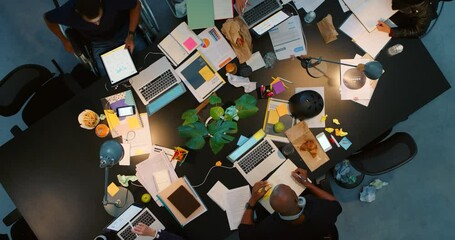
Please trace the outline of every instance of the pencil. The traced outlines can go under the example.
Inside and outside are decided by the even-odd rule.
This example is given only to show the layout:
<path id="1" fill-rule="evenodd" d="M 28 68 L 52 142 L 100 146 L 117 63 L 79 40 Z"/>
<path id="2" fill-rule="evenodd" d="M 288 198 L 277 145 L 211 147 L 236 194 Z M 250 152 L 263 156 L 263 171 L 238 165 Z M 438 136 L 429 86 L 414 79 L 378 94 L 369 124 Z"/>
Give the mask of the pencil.
<path id="1" fill-rule="evenodd" d="M 280 80 L 288 83 L 293 84 L 293 82 L 285 79 L 281 77 L 277 77 L 281 79 Z M 271 78 L 274 79 L 274 77 Z"/>

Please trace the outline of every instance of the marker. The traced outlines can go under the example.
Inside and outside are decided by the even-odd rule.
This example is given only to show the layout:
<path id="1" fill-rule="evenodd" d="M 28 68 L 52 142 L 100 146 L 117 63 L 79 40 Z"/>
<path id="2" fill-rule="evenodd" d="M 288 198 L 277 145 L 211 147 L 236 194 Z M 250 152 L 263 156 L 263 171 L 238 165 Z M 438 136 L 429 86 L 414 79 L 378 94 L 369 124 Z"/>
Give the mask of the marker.
<path id="1" fill-rule="evenodd" d="M 340 146 L 338 142 L 332 134 L 330 134 L 330 137 L 333 142 L 333 144 L 334 142 L 339 149 Z"/>

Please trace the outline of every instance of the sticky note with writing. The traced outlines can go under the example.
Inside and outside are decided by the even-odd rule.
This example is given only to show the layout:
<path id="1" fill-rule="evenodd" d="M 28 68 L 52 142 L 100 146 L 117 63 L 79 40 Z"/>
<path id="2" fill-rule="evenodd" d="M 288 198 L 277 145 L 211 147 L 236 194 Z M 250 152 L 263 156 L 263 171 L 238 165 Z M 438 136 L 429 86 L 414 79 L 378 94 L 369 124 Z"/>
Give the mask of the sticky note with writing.
<path id="1" fill-rule="evenodd" d="M 214 76 L 214 74 L 210 68 L 207 65 L 203 67 L 203 68 L 199 70 L 199 74 L 203 77 L 205 81 L 207 81 L 211 80 Z"/>

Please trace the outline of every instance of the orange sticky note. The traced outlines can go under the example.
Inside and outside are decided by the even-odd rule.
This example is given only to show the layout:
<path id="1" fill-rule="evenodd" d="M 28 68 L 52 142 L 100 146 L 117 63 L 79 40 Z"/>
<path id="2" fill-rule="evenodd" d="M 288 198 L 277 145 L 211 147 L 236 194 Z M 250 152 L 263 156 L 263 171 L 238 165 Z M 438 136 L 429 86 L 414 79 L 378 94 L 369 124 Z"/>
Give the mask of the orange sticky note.
<path id="1" fill-rule="evenodd" d="M 289 112 L 288 108 L 286 104 L 283 103 L 279 105 L 276 108 L 277 114 L 278 112 L 279 117 L 281 117 L 288 114 Z"/>
<path id="2" fill-rule="evenodd" d="M 203 77 L 205 81 L 207 81 L 211 80 L 214 76 L 214 74 L 210 68 L 207 65 L 205 66 L 200 70 L 199 69 L 199 74 Z"/>
<path id="3" fill-rule="evenodd" d="M 108 186 L 107 190 L 108 194 L 112 197 L 114 197 L 118 192 L 120 190 L 114 182 L 113 182 Z"/>

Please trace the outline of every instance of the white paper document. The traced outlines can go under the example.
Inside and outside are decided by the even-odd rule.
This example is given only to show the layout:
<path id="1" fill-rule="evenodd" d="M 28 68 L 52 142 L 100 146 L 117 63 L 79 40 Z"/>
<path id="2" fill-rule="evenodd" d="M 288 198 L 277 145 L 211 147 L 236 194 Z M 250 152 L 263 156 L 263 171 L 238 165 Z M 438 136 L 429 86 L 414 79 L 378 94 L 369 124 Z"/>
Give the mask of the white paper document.
<path id="1" fill-rule="evenodd" d="M 300 184 L 292 177 L 291 172 L 297 169 L 297 167 L 291 160 L 287 159 L 270 177 L 267 181 L 272 187 L 269 191 L 272 191 L 274 187 L 279 184 L 283 184 L 287 185 L 299 195 L 305 190 L 305 187 Z M 274 211 L 270 204 L 269 197 L 271 195 L 267 194 L 259 201 L 262 205 L 269 213 L 273 213 Z"/>
<path id="2" fill-rule="evenodd" d="M 341 8 L 342 8 L 343 12 L 345 12 L 349 11 L 349 9 L 347 5 L 345 4 L 343 0 L 338 0 Z"/>
<path id="3" fill-rule="evenodd" d="M 224 200 L 225 202 L 225 195 L 228 190 L 229 192 L 229 189 L 224 186 L 220 181 L 217 181 L 207 194 L 224 212 L 226 210 Z"/>
<path id="4" fill-rule="evenodd" d="M 226 212 L 230 228 L 231 231 L 237 229 L 241 221 L 241 219 L 245 211 L 245 204 L 250 199 L 251 195 L 250 189 L 248 185 L 230 190 L 225 193 L 225 202 Z"/>
<path id="5" fill-rule="evenodd" d="M 217 71 L 222 68 L 236 57 L 236 55 L 232 48 L 224 37 L 219 30 L 215 27 L 211 27 L 206 29 L 198 35 L 203 42 L 202 46 L 198 46 L 198 51 L 206 58 L 213 68 Z"/>
<path id="6" fill-rule="evenodd" d="M 122 135 L 122 140 L 130 145 L 130 155 L 135 156 L 145 154 L 150 154 L 152 147 L 152 140 L 150 130 L 147 113 L 140 113 L 140 117 L 143 127 L 138 129 L 130 130 L 126 135 Z"/>
<path id="7" fill-rule="evenodd" d="M 224 19 L 233 18 L 233 12 L 232 1 L 230 0 L 213 0 L 214 10 L 214 16 L 215 20 L 219 20 Z"/>
<path id="8" fill-rule="evenodd" d="M 123 143 L 121 144 L 124 150 L 123 158 L 120 160 L 119 165 L 124 166 L 129 166 L 130 164 L 130 151 L 131 149 L 130 144 L 126 143 Z"/>
<path id="9" fill-rule="evenodd" d="M 327 104 L 324 104 L 324 106 L 322 110 L 318 115 L 314 117 L 309 119 L 305 119 L 305 121 L 309 128 L 324 128 L 325 126 L 325 121 L 321 122 L 321 117 L 325 115 L 325 105 Z M 295 92 L 297 93 L 306 90 L 312 90 L 318 93 L 319 93 L 322 97 L 325 102 L 324 87 L 306 87 L 304 88 L 295 88 Z M 299 122 L 298 120 L 295 121 Z"/>
<path id="10" fill-rule="evenodd" d="M 366 99 L 370 99 L 373 93 L 376 86 L 376 80 L 372 80 L 366 77 L 363 72 L 358 71 L 356 67 L 352 67 L 344 65 L 340 65 L 341 70 L 340 71 L 340 88 L 341 100 Z M 370 61 L 369 59 L 361 59 L 341 59 L 339 62 L 356 66 L 360 63 L 364 64 Z"/>
<path id="11" fill-rule="evenodd" d="M 392 7 L 392 0 L 343 0 L 349 8 L 356 16 L 362 24 L 369 32 L 373 31 L 376 27 L 376 25 L 380 19 L 386 19 L 390 18 L 393 14 L 397 12 L 396 10 L 392 10 L 391 5 Z"/>
<path id="12" fill-rule="evenodd" d="M 251 57 L 246 62 L 246 64 L 252 68 L 252 71 L 255 71 L 263 67 L 265 67 L 265 63 L 260 52 L 258 51 L 254 53 L 253 53 Z"/>
<path id="13" fill-rule="evenodd" d="M 369 104 L 371 100 L 371 96 L 369 99 L 355 99 L 351 100 L 362 105 L 368 107 Z M 375 60 L 370 56 L 367 54 L 366 53 L 363 57 L 361 56 L 356 54 L 354 58 L 355 59 L 364 58 L 362 59 L 367 59 L 371 61 Z M 371 87 L 374 89 L 372 94 L 373 94 L 376 87 L 379 81 L 379 79 L 375 80 L 371 80 L 370 83 Z M 383 71 L 384 73 L 384 70 Z"/>
<path id="14" fill-rule="evenodd" d="M 307 54 L 306 48 L 303 35 L 304 34 L 301 25 L 300 17 L 298 15 L 290 17 L 285 21 L 273 28 L 269 32 L 270 36 L 273 47 L 278 60 L 288 59 L 292 56 L 298 56 Z"/>
<path id="15" fill-rule="evenodd" d="M 298 9 L 303 8 L 308 14 L 308 12 L 316 10 L 324 1 L 325 0 L 293 0 L 294 3 L 297 8 Z"/>

